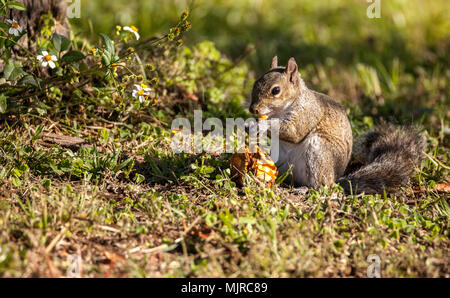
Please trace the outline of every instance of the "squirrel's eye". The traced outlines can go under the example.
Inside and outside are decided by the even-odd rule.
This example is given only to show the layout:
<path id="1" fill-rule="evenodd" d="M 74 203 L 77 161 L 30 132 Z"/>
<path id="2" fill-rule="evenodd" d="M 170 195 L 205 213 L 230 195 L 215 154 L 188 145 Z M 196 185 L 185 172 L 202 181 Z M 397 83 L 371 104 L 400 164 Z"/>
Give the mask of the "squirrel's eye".
<path id="1" fill-rule="evenodd" d="M 278 95 L 281 91 L 280 87 L 278 86 L 276 86 L 272 89 L 271 94 L 275 96 L 276 95 Z"/>

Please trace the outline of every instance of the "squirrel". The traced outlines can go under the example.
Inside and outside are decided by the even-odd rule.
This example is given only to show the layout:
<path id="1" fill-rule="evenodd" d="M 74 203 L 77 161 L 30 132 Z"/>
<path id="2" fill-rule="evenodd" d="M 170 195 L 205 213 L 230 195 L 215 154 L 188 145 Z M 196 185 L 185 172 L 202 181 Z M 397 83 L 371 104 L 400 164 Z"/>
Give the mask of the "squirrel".
<path id="1" fill-rule="evenodd" d="M 352 128 L 344 107 L 330 96 L 308 89 L 299 72 L 295 58 L 290 58 L 286 67 L 278 67 L 278 59 L 275 55 L 268 71 L 253 84 L 250 112 L 266 119 L 279 118 L 279 157 L 276 163 L 280 173 L 284 173 L 292 167 L 291 177 L 295 187 L 317 188 L 321 186 L 329 186 L 336 182 L 348 193 L 369 193 L 396 192 L 400 186 L 406 185 L 414 173 L 415 167 L 421 162 L 426 144 L 426 138 L 418 129 L 410 126 L 398 127 L 387 123 L 383 123 L 360 137 L 353 146 Z M 348 174 L 350 160 L 353 156 L 362 165 Z"/>

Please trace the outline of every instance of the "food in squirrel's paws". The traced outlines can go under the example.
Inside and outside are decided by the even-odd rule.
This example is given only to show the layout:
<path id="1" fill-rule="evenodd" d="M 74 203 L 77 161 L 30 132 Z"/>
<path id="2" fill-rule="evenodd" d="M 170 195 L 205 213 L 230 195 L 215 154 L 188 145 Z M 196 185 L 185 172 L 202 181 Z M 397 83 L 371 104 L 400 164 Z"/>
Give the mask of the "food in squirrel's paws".
<path id="1" fill-rule="evenodd" d="M 230 166 L 232 175 L 236 180 L 239 185 L 243 185 L 244 175 L 248 173 L 252 173 L 259 180 L 267 184 L 269 188 L 273 185 L 278 174 L 277 168 L 276 167 L 270 156 L 257 146 L 255 146 L 256 152 L 251 154 L 250 149 L 247 145 L 244 153 L 237 153 L 233 154 L 230 160 Z"/>

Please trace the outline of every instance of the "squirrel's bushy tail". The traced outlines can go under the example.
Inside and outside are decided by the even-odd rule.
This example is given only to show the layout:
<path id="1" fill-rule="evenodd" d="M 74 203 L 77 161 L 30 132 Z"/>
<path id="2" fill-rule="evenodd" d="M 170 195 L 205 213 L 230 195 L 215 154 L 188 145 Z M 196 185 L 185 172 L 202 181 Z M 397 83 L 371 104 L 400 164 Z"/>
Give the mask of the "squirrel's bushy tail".
<path id="1" fill-rule="evenodd" d="M 426 138 L 418 129 L 411 127 L 397 127 L 391 124 L 383 123 L 374 130 L 369 132 L 362 136 L 356 144 L 354 153 L 356 158 L 363 166 L 339 179 L 337 181 L 344 189 L 346 193 L 383 193 L 384 190 L 389 193 L 396 192 L 400 186 L 406 185 L 411 177 L 414 173 L 416 167 L 421 162 L 426 145 Z"/>

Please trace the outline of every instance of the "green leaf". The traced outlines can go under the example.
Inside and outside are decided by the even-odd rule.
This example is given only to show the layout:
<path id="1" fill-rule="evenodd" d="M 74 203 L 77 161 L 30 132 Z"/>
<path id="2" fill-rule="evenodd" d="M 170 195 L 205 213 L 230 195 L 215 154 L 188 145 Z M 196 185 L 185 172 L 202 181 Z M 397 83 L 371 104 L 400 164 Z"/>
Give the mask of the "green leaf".
<path id="1" fill-rule="evenodd" d="M 111 64 L 110 55 L 108 51 L 106 49 L 104 53 L 102 56 L 102 62 L 104 66 L 109 66 Z"/>
<path id="2" fill-rule="evenodd" d="M 114 45 L 110 38 L 106 35 L 102 33 L 100 33 L 100 35 L 105 46 L 106 51 L 110 53 L 110 59 L 111 61 L 111 57 L 115 56 L 115 50 Z"/>
<path id="3" fill-rule="evenodd" d="M 19 80 L 18 84 L 21 85 L 31 85 L 36 87 L 40 87 L 39 86 L 35 78 L 31 75 L 26 75 L 20 80 Z"/>
<path id="4" fill-rule="evenodd" d="M 1 28 L 6 31 L 8 31 L 10 27 L 10 25 L 3 22 L 0 22 L 0 28 Z"/>
<path id="5" fill-rule="evenodd" d="M 66 37 L 55 33 L 53 36 L 53 38 L 52 42 L 55 48 L 58 52 L 62 52 L 67 50 L 69 49 L 71 45 L 71 41 L 67 38 Z"/>
<path id="6" fill-rule="evenodd" d="M 4 69 L 4 77 L 7 81 L 13 71 L 15 67 L 13 62 L 12 61 L 8 61 Z"/>
<path id="7" fill-rule="evenodd" d="M 9 81 L 13 81 L 17 79 L 21 76 L 26 74 L 21 67 L 15 67 L 8 79 Z"/>
<path id="8" fill-rule="evenodd" d="M 56 51 L 61 52 L 62 42 L 62 36 L 57 34 L 54 34 L 53 37 L 52 42 L 56 50 Z"/>
<path id="9" fill-rule="evenodd" d="M 51 185 L 51 180 L 49 179 L 43 179 L 41 183 L 43 187 L 49 188 Z"/>
<path id="10" fill-rule="evenodd" d="M 5 67 L 4 72 L 4 78 L 8 81 L 12 81 L 16 79 L 22 75 L 26 74 L 22 69 L 20 63 L 15 63 L 9 60 Z"/>
<path id="11" fill-rule="evenodd" d="M 134 176 L 134 181 L 138 184 L 139 184 L 145 181 L 145 176 L 144 176 L 140 174 L 136 173 L 135 178 Z"/>
<path id="12" fill-rule="evenodd" d="M 113 57 L 112 62 L 113 63 L 119 62 L 120 61 L 120 57 L 116 55 L 116 56 Z"/>
<path id="13" fill-rule="evenodd" d="M 19 187 L 22 185 L 22 181 L 18 178 L 16 177 L 12 177 L 13 182 L 12 180 L 14 186 Z"/>
<path id="14" fill-rule="evenodd" d="M 6 4 L 8 8 L 13 9 L 21 10 L 25 10 L 25 6 L 21 3 L 16 1 L 11 1 Z"/>
<path id="15" fill-rule="evenodd" d="M 40 134 L 43 130 L 43 126 L 41 125 L 39 125 L 36 129 L 32 137 L 33 142 L 34 141 L 37 140 Z"/>
<path id="16" fill-rule="evenodd" d="M 0 113 L 3 114 L 6 112 L 7 106 L 7 99 L 5 95 L 1 94 L 0 97 Z"/>
<path id="17" fill-rule="evenodd" d="M 61 60 L 64 62 L 71 63 L 80 61 L 84 59 L 85 58 L 84 54 L 79 51 L 75 51 L 75 50 L 67 53 L 63 56 Z"/>
<path id="18" fill-rule="evenodd" d="M 127 167 L 134 162 L 134 159 L 132 158 L 131 158 L 127 159 L 127 160 L 123 162 L 119 165 L 114 168 L 114 172 L 116 172 L 123 169 Z"/>

